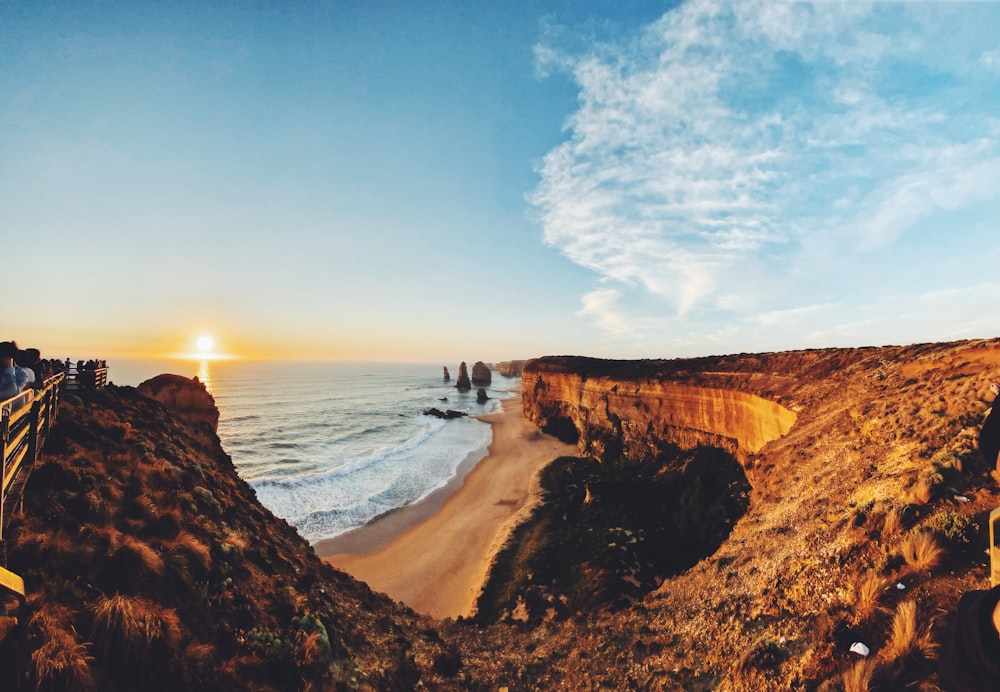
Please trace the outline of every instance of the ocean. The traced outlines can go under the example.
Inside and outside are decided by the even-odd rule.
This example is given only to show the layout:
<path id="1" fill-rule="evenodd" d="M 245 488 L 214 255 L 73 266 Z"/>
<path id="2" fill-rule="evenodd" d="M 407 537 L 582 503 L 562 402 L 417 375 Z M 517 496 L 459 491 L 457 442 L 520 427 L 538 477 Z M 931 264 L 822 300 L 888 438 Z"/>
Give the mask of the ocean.
<path id="1" fill-rule="evenodd" d="M 310 543 L 338 536 L 394 509 L 417 502 L 452 479 L 465 459 L 474 462 L 484 457 L 492 437 L 491 425 L 470 417 L 500 410 L 503 400 L 520 392 L 520 379 L 493 374 L 487 403 L 477 403 L 475 390 L 460 394 L 454 386 L 459 364 L 448 364 L 453 379 L 444 383 L 442 365 L 400 363 L 142 360 L 123 359 L 108 361 L 110 383 L 132 386 L 163 372 L 198 378 L 205 383 L 220 410 L 219 437 L 242 477 L 251 484 L 263 505 L 295 527 Z M 461 410 L 471 416 L 446 420 L 422 414 L 428 408 Z"/>

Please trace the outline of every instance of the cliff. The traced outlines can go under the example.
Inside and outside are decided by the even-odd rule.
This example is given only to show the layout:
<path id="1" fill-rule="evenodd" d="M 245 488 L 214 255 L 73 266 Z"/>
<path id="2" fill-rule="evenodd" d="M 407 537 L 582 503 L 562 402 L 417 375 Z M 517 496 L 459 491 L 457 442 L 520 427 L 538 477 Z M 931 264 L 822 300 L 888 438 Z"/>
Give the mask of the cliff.
<path id="1" fill-rule="evenodd" d="M 579 445 L 582 453 L 598 457 L 620 453 L 632 458 L 654 455 L 666 443 L 688 448 L 703 445 L 718 447 L 742 456 L 760 451 L 767 443 L 787 433 L 796 420 L 796 413 L 778 403 L 748 391 L 740 391 L 720 373 L 718 386 L 707 386 L 705 373 L 694 379 L 667 370 L 660 375 L 656 365 L 648 364 L 630 373 L 610 370 L 622 364 L 595 361 L 550 358 L 532 361 L 522 373 L 522 394 L 525 415 L 542 429 Z M 755 386 L 770 391 L 773 385 L 766 377 L 756 379 Z"/>
<path id="2" fill-rule="evenodd" d="M 503 376 L 509 378 L 520 377 L 524 366 L 527 361 L 525 360 L 513 360 L 509 361 L 503 361 L 495 364 L 494 368 Z"/>

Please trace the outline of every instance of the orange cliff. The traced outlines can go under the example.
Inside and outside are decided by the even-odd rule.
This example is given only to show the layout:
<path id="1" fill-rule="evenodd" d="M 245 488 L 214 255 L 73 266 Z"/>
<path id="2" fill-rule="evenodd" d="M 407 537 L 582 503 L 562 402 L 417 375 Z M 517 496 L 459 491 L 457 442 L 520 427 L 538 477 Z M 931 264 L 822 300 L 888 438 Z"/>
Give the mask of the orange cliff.
<path id="1" fill-rule="evenodd" d="M 676 367 L 685 361 L 669 361 L 669 367 L 658 371 L 654 362 L 641 361 L 642 368 L 631 371 L 620 361 L 603 361 L 586 358 L 550 357 L 529 361 L 522 375 L 522 393 L 525 416 L 542 428 L 578 445 L 581 452 L 601 457 L 619 450 L 631 458 L 652 454 L 664 443 L 690 448 L 699 445 L 709 445 L 725 449 L 741 459 L 758 452 L 769 442 L 786 434 L 798 418 L 796 412 L 759 394 L 744 390 L 753 382 L 763 392 L 773 393 L 770 379 L 758 372 L 698 372 L 694 378 L 688 370 Z"/>

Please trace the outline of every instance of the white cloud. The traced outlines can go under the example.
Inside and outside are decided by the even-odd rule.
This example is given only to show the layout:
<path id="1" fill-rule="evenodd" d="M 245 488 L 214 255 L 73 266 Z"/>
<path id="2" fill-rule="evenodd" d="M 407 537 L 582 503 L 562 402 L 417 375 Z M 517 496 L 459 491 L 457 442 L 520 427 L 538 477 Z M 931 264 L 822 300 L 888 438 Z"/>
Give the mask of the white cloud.
<path id="1" fill-rule="evenodd" d="M 1000 144 L 991 103 L 977 103 L 976 92 L 926 51 L 950 26 L 927 21 L 925 9 L 912 19 L 907 4 L 688 1 L 647 27 L 630 42 L 602 43 L 576 54 L 541 44 L 535 54 L 551 69 L 564 69 L 579 86 L 579 108 L 567 119 L 566 140 L 547 153 L 539 167 L 540 180 L 532 197 L 544 228 L 544 241 L 596 273 L 606 284 L 586 296 L 582 312 L 611 331 L 624 330 L 624 314 L 640 320 L 642 312 L 611 286 L 637 288 L 668 303 L 676 316 L 703 319 L 738 306 L 760 322 L 803 315 L 814 308 L 796 307 L 830 303 L 829 298 L 809 295 L 813 285 L 837 285 L 829 276 L 830 268 L 848 265 L 853 252 L 887 248 L 934 214 L 999 202 Z M 945 18 L 991 42 L 988 27 L 997 10 L 958 8 Z M 786 300 L 780 306 L 752 301 L 772 298 L 783 290 L 770 285 L 767 291 L 741 286 L 740 281 L 762 276 L 782 286 Z M 994 68 L 996 52 L 969 43 L 964 63 Z"/>
<path id="2" fill-rule="evenodd" d="M 618 290 L 606 288 L 592 291 L 582 296 L 582 307 L 577 313 L 592 320 L 603 330 L 615 335 L 623 335 L 631 332 L 627 321 L 618 310 L 618 301 L 621 295 Z"/>

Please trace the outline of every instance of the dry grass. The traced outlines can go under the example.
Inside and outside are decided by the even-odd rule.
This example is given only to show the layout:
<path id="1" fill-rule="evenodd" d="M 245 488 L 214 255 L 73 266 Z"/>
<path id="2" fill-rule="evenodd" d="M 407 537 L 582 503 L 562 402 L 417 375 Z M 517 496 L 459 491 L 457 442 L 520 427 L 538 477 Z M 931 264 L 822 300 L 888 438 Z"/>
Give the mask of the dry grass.
<path id="1" fill-rule="evenodd" d="M 939 564 L 944 552 L 942 547 L 938 543 L 933 533 L 925 531 L 915 531 L 907 535 L 900 543 L 899 552 L 909 567 L 915 571 L 931 571 Z"/>
<path id="2" fill-rule="evenodd" d="M 893 620 L 890 639 L 880 654 L 887 660 L 893 661 L 907 657 L 914 653 L 919 653 L 926 658 L 935 658 L 937 646 L 932 637 L 929 628 L 921 634 L 919 628 L 916 603 L 912 601 L 903 601 L 898 606 Z"/>
<path id="3" fill-rule="evenodd" d="M 853 666 L 842 673 L 840 679 L 844 692 L 866 692 L 871 689 L 871 685 L 878 666 L 877 660 L 866 658 L 856 662 Z"/>
<path id="4" fill-rule="evenodd" d="M 91 606 L 93 617 L 92 637 L 99 657 L 105 664 L 108 670 L 113 670 L 120 682 L 135 683 L 148 679 L 158 665 L 165 665 L 168 659 L 173 656 L 181 637 L 179 618 L 174 610 L 162 607 L 142 597 L 118 595 L 107 598 L 101 598 Z"/>
<path id="5" fill-rule="evenodd" d="M 72 690 L 89 691 L 97 687 L 91 665 L 94 659 L 89 653 L 86 644 L 79 641 L 73 626 L 73 613 L 63 605 L 44 605 L 29 621 L 31 636 L 41 641 L 41 645 L 31 652 L 32 673 L 37 690 Z"/>
<path id="6" fill-rule="evenodd" d="M 897 507 L 891 507 L 885 514 L 884 520 L 881 532 L 881 539 L 885 541 L 892 538 L 901 533 L 903 526 L 900 512 Z"/>
<path id="7" fill-rule="evenodd" d="M 140 572 L 145 576 L 159 576 L 164 573 L 165 565 L 163 557 L 151 546 L 142 540 L 129 535 L 125 535 L 122 541 L 122 550 L 127 551 L 136 558 Z"/>
<path id="8" fill-rule="evenodd" d="M 855 577 L 852 587 L 854 598 L 854 609 L 856 622 L 866 620 L 877 612 L 884 611 L 885 607 L 880 603 L 880 599 L 887 589 L 889 581 L 873 569 L 869 569 Z"/>
<path id="9" fill-rule="evenodd" d="M 212 561 L 210 548 L 190 532 L 182 530 L 173 540 L 173 546 L 192 557 L 197 564 L 205 571 L 209 569 Z"/>
<path id="10" fill-rule="evenodd" d="M 921 475 L 907 491 L 907 504 L 920 505 L 925 505 L 929 503 L 933 496 L 935 485 L 935 480 L 933 476 L 929 475 Z"/>

